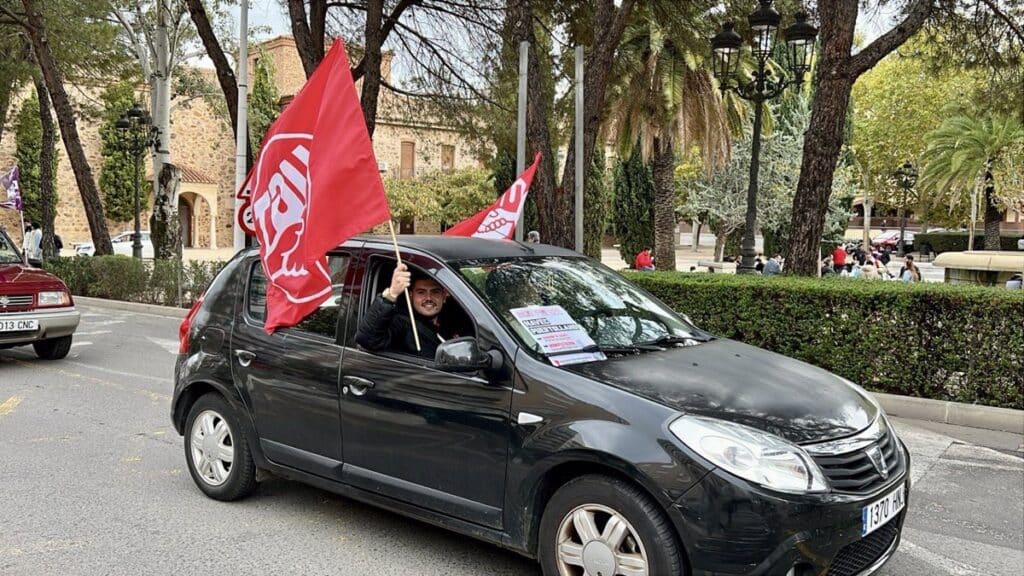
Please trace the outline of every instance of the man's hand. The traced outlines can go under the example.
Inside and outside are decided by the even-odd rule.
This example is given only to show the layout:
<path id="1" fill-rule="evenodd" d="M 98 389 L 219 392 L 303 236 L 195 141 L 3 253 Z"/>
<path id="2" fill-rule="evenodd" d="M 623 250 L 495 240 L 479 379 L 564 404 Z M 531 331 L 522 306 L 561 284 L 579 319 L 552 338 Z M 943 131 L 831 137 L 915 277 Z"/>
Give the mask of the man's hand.
<path id="1" fill-rule="evenodd" d="M 403 263 L 397 265 L 393 273 L 390 286 L 388 289 L 388 293 L 393 300 L 403 293 L 405 289 L 409 287 L 411 282 L 411 274 L 405 264 Z"/>

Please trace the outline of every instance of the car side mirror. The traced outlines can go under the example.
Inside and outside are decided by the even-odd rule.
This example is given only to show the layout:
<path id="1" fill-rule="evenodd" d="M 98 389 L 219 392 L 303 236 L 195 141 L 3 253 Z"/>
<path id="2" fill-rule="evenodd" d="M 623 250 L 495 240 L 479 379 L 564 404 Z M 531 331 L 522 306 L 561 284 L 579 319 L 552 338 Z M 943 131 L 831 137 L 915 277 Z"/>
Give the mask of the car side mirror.
<path id="1" fill-rule="evenodd" d="M 32 267 L 41 269 L 43 266 L 43 262 L 41 259 L 29 258 L 28 260 L 28 264 Z"/>
<path id="2" fill-rule="evenodd" d="M 494 370 L 500 368 L 502 361 L 501 352 L 495 351 L 483 352 L 474 337 L 461 337 L 445 341 L 438 346 L 435 356 L 435 364 L 437 368 L 444 371 L 459 372 L 472 372 L 480 370 Z"/>

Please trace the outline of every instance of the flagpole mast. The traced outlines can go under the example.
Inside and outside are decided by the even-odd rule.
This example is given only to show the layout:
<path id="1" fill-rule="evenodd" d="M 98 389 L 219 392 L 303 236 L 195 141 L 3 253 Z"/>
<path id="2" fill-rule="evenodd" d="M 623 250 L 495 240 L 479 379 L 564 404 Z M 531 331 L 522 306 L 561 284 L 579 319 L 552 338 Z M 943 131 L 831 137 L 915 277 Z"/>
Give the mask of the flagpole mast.
<path id="1" fill-rule="evenodd" d="M 516 174 L 522 174 L 525 168 L 526 154 L 526 132 L 527 98 L 528 64 L 529 42 L 523 40 L 519 46 L 519 75 L 518 96 L 516 154 Z M 523 242 L 523 226 L 524 222 L 523 211 L 520 211 L 520 215 L 517 221 L 515 229 L 515 241 Z"/>
<path id="2" fill-rule="evenodd" d="M 575 168 L 575 250 L 580 253 L 584 252 L 583 218 L 584 200 L 584 161 L 589 159 L 584 158 L 584 145 L 583 134 L 584 112 L 584 50 L 582 45 L 577 45 L 575 49 L 575 76 L 576 80 L 575 93 Z"/>
<path id="3" fill-rule="evenodd" d="M 236 133 L 235 178 L 234 190 L 237 192 L 242 186 L 246 177 L 247 125 L 248 106 L 247 102 L 248 90 L 248 4 L 249 0 L 240 0 L 240 29 L 237 85 L 238 89 Z M 243 201 L 234 194 L 233 243 L 233 249 L 237 252 L 245 247 L 245 234 L 238 222 L 238 214 L 243 206 Z"/>
<path id="4" fill-rule="evenodd" d="M 408 291 L 408 287 L 405 288 L 405 297 L 407 304 L 410 318 L 410 322 L 412 329 L 417 351 L 418 353 L 421 349 L 416 323 L 411 301 Z M 402 264 L 401 258 L 394 227 L 393 222 L 389 217 L 388 222 L 391 235 L 395 249 L 397 263 Z"/>
<path id="5" fill-rule="evenodd" d="M 23 264 L 28 267 L 28 254 L 25 248 L 26 244 L 25 239 L 27 233 L 25 229 L 24 213 L 23 208 L 19 212 L 22 234 L 22 254 Z"/>

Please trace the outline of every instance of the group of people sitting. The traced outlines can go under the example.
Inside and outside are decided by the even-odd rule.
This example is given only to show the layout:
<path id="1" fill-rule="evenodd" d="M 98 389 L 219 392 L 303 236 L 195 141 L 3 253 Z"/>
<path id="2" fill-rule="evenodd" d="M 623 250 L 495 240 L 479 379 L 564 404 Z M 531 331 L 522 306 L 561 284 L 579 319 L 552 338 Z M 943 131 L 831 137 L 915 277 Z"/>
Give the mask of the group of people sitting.
<path id="1" fill-rule="evenodd" d="M 922 278 L 920 270 L 916 264 L 912 255 L 906 256 L 898 274 L 893 276 L 887 265 L 890 260 L 890 256 L 887 250 L 883 252 L 865 252 L 859 243 L 852 251 L 841 245 L 836 247 L 831 254 L 823 260 L 821 266 L 822 276 L 837 275 L 843 277 L 870 279 L 895 280 L 906 282 L 920 282 Z"/>

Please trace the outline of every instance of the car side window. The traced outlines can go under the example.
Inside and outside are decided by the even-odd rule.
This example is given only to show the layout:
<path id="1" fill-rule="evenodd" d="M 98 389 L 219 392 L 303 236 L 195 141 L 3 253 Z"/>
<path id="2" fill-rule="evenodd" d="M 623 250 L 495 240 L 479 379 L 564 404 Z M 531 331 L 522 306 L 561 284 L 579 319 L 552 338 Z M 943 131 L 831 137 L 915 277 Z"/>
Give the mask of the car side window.
<path id="1" fill-rule="evenodd" d="M 328 256 L 328 270 L 332 283 L 332 293 L 319 307 L 293 328 L 297 330 L 334 339 L 336 336 L 339 308 L 342 302 L 342 298 L 351 259 L 349 254 L 333 254 Z M 258 324 L 262 324 L 266 318 L 266 298 L 267 282 L 260 263 L 257 259 L 253 264 L 250 272 L 245 304 L 247 318 Z"/>

